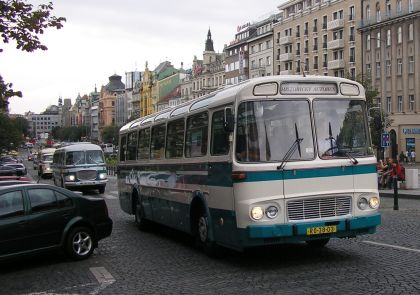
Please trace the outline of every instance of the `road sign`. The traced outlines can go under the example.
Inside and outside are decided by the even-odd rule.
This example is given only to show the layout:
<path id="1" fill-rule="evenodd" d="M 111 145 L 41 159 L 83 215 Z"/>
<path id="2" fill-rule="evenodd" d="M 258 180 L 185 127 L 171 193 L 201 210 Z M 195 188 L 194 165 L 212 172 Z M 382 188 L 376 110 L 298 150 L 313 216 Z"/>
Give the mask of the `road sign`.
<path id="1" fill-rule="evenodd" d="M 390 134 L 388 133 L 382 133 L 381 140 L 381 146 L 384 147 L 389 147 L 390 145 Z"/>

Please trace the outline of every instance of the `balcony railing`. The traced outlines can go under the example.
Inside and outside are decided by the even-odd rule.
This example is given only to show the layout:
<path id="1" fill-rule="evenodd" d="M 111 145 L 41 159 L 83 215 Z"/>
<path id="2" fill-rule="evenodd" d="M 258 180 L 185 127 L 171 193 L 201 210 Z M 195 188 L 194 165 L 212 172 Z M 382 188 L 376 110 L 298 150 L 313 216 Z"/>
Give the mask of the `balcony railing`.
<path id="1" fill-rule="evenodd" d="M 337 39 L 335 40 L 329 41 L 328 44 L 328 49 L 332 49 L 343 48 L 344 46 L 344 40 L 342 39 Z"/>
<path id="2" fill-rule="evenodd" d="M 292 41 L 293 41 L 291 36 L 283 36 L 285 37 L 281 37 L 279 40 L 280 45 L 283 45 L 292 43 Z"/>
<path id="3" fill-rule="evenodd" d="M 327 24 L 327 30 L 333 30 L 338 29 L 344 27 L 344 19 L 336 19 L 332 21 L 329 21 Z"/>
<path id="4" fill-rule="evenodd" d="M 293 54 L 291 53 L 283 53 L 285 54 L 281 54 L 280 57 L 280 61 L 289 61 L 293 59 Z"/>
<path id="5" fill-rule="evenodd" d="M 328 68 L 331 69 L 337 69 L 344 68 L 344 64 L 345 64 L 343 59 L 336 59 L 338 60 L 333 60 L 328 62 Z"/>

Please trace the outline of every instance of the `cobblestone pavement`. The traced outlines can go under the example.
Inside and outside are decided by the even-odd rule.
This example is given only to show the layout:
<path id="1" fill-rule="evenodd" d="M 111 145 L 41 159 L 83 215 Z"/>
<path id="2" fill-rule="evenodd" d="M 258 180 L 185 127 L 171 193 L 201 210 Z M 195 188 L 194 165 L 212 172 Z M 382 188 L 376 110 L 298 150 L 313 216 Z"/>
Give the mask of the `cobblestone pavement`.
<path id="1" fill-rule="evenodd" d="M 394 212 L 392 198 L 383 198 L 381 206 L 382 223 L 376 234 L 358 237 L 354 239 L 332 240 L 324 249 L 313 250 L 302 244 L 253 249 L 242 253 L 227 251 L 222 259 L 211 259 L 192 246 L 189 237 L 179 232 L 157 226 L 150 232 L 141 232 L 135 227 L 132 216 L 128 216 L 120 210 L 116 194 L 115 179 L 109 183 L 104 195 L 94 195 L 104 197 L 107 202 L 110 214 L 114 222 L 114 229 L 111 237 L 101 241 L 93 256 L 88 260 L 77 262 L 70 261 L 60 254 L 46 254 L 0 263 L 0 294 L 420 294 L 420 200 L 399 199 L 400 210 Z"/>

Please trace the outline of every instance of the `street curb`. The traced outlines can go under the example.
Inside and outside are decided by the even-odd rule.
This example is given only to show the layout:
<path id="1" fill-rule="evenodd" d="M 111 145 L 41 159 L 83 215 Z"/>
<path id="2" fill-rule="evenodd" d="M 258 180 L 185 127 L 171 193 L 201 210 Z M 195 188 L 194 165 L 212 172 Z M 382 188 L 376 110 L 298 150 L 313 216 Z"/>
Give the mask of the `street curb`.
<path id="1" fill-rule="evenodd" d="M 398 198 L 407 199 L 416 199 L 420 200 L 420 195 L 416 195 L 400 193 L 398 194 Z M 395 197 L 393 193 L 384 193 L 380 192 L 380 197 L 391 198 Z"/>

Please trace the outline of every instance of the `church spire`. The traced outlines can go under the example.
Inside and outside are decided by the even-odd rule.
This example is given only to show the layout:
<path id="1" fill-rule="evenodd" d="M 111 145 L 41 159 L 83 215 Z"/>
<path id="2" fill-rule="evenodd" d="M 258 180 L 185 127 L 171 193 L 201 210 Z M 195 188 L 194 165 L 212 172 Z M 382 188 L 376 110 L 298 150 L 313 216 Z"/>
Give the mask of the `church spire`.
<path id="1" fill-rule="evenodd" d="M 205 51 L 214 51 L 213 42 L 213 40 L 211 38 L 211 33 L 210 28 L 209 28 L 207 36 L 207 39 L 205 45 Z"/>

